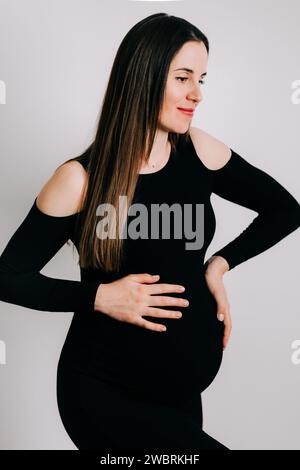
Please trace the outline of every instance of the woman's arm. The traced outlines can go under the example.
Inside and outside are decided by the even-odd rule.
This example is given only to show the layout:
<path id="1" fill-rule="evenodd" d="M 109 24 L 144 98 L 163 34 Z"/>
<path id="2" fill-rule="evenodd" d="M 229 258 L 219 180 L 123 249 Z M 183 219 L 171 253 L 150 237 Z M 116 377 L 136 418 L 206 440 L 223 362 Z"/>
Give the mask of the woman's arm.
<path id="1" fill-rule="evenodd" d="M 57 169 L 36 198 L 31 208 L 21 224 L 10 239 L 0 257 L 0 300 L 37 310 L 62 312 L 71 311 L 87 311 L 94 310 L 94 301 L 100 281 L 86 282 L 58 279 L 45 276 L 39 272 L 68 240 L 71 236 L 74 230 L 77 215 L 76 208 L 79 208 L 84 188 L 83 167 L 77 162 L 70 162 Z"/>
<path id="2" fill-rule="evenodd" d="M 277 243 L 300 226 L 300 206 L 296 199 L 277 181 L 267 173 L 251 164 L 230 148 L 232 153 L 230 158 L 224 166 L 216 170 L 206 170 L 212 175 L 213 187 L 213 192 L 223 198 L 257 212 L 258 214 L 250 224 L 235 239 L 219 250 L 211 256 L 222 256 L 227 262 L 230 270 L 245 261 L 263 252 Z"/>

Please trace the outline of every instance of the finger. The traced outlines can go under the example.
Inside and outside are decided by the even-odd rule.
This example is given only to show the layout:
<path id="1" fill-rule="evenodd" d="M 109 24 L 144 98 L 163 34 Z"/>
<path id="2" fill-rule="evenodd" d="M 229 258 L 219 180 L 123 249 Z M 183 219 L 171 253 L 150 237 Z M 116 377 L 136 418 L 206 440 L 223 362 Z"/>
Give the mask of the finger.
<path id="1" fill-rule="evenodd" d="M 230 336 L 230 332 L 228 330 L 224 332 L 223 339 L 226 344 L 227 344 L 228 340 Z"/>
<path id="2" fill-rule="evenodd" d="M 225 329 L 225 334 L 229 336 L 231 332 L 232 326 L 232 324 L 229 316 L 227 315 L 225 315 L 225 321 L 224 319 Z"/>
<path id="3" fill-rule="evenodd" d="M 157 317 L 158 318 L 181 318 L 182 316 L 182 312 L 178 311 L 174 311 L 156 308 L 149 308 L 145 314 L 142 315 Z"/>
<path id="4" fill-rule="evenodd" d="M 129 276 L 132 280 L 143 283 L 148 283 L 155 282 L 159 279 L 159 275 L 152 275 L 148 273 L 140 273 L 138 274 L 130 274 Z"/>
<path id="5" fill-rule="evenodd" d="M 189 304 L 188 300 L 183 298 L 164 296 L 150 296 L 150 301 L 149 305 L 152 306 L 168 306 L 187 307 Z"/>
<path id="6" fill-rule="evenodd" d="M 173 284 L 162 283 L 158 284 L 154 284 L 147 286 L 149 294 L 155 294 L 166 293 L 175 292 L 183 292 L 185 291 L 185 287 L 181 285 Z"/>
<path id="7" fill-rule="evenodd" d="M 225 322 L 225 327 L 224 331 L 223 342 L 224 350 L 227 345 L 231 332 L 232 326 L 231 328 L 231 323 L 228 319 L 226 324 Z"/>
<path id="8" fill-rule="evenodd" d="M 229 311 L 229 307 L 228 305 L 224 305 L 224 301 L 221 305 L 221 303 L 218 303 L 217 313 L 217 317 L 219 321 L 224 321 L 224 319 L 227 319 L 227 323 L 229 318 L 230 320 Z"/>
<path id="9" fill-rule="evenodd" d="M 224 314 L 222 313 L 218 313 L 217 316 L 218 320 L 220 321 L 224 321 Z"/>
<path id="10" fill-rule="evenodd" d="M 162 332 L 166 331 L 166 327 L 165 325 L 153 323 L 140 317 L 135 324 L 138 326 L 155 331 L 160 332 Z"/>
<path id="11" fill-rule="evenodd" d="M 224 350 L 227 346 L 229 340 L 229 336 L 225 336 L 224 334 L 223 341 L 223 348 Z"/>

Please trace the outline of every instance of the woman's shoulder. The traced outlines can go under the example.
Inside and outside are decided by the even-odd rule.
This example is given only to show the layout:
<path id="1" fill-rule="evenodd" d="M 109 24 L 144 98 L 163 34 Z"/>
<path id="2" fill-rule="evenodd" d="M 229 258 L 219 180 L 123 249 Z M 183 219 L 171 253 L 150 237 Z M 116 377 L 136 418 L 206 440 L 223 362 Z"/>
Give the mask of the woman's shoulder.
<path id="1" fill-rule="evenodd" d="M 38 194 L 36 201 L 37 207 L 46 214 L 53 216 L 68 216 L 80 212 L 87 187 L 88 176 L 87 172 L 81 163 L 75 160 L 71 160 L 64 163 L 57 168 L 45 183 Z"/>
<path id="2" fill-rule="evenodd" d="M 189 133 L 194 147 L 197 155 L 204 165 L 210 170 L 217 170 L 225 166 L 231 157 L 232 151 L 230 147 L 220 140 L 201 129 L 196 127 L 190 127 Z"/>

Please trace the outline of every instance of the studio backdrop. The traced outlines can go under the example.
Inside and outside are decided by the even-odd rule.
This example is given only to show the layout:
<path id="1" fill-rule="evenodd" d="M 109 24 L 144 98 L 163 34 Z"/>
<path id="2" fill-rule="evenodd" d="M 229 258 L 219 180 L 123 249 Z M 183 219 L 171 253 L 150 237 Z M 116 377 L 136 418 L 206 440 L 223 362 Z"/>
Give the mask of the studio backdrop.
<path id="1" fill-rule="evenodd" d="M 99 112 L 116 52 L 123 38 L 134 24 L 154 13 L 166 13 L 187 20 L 204 32 L 211 43 L 202 100 L 193 118 L 192 125 L 219 139 L 252 164 L 272 176 L 299 202 L 300 133 L 300 4 L 298 0 L 184 0 L 180 1 L 80 0 L 0 0 L 0 79 L 1 229 L 0 238 L 1 252 L 28 212 L 41 188 L 59 165 L 83 152 L 94 138 Z M 232 319 L 232 330 L 219 372 L 208 388 L 202 393 L 204 430 L 231 449 L 300 450 L 300 308 L 299 281 L 300 277 L 299 230 L 294 230 L 278 243 L 225 274 L 224 278 Z M 77 449 L 64 428 L 57 406 L 56 387 L 57 364 L 74 313 L 41 311 L 2 301 L 0 305 L 0 449 Z M 213 194 L 211 200 L 217 220 L 215 235 L 206 255 L 206 259 L 243 231 L 257 214 L 253 211 Z M 41 271 L 45 275 L 60 279 L 79 280 L 78 254 L 66 243 Z"/>

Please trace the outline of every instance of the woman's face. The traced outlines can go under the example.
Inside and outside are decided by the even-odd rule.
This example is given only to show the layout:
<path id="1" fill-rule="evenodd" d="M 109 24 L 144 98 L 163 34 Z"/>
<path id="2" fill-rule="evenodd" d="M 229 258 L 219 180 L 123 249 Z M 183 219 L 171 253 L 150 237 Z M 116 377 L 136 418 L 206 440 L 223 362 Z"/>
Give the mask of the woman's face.
<path id="1" fill-rule="evenodd" d="M 191 125 L 192 116 L 181 111 L 177 108 L 190 108 L 194 110 L 202 99 L 202 95 L 201 88 L 203 79 L 206 74 L 208 55 L 204 42 L 189 41 L 183 45 L 171 62 L 167 79 L 164 99 L 159 121 L 162 128 L 168 132 L 181 133 L 185 133 Z M 194 72 L 191 72 L 176 69 L 187 68 Z"/>

